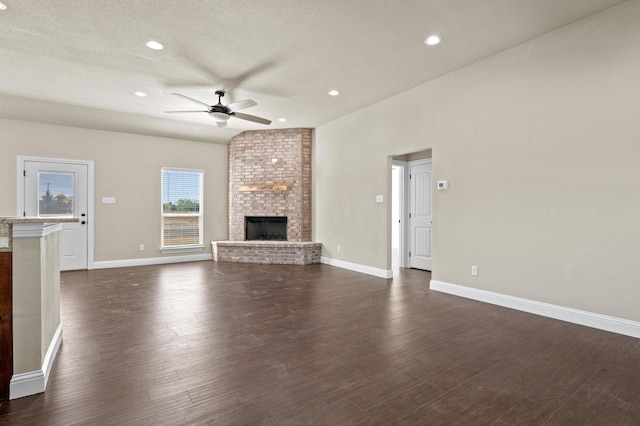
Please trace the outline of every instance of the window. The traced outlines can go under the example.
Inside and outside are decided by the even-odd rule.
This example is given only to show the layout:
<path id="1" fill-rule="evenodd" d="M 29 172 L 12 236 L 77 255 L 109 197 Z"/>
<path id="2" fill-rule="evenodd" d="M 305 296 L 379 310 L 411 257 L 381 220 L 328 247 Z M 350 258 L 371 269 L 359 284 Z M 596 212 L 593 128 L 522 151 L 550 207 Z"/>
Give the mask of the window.
<path id="1" fill-rule="evenodd" d="M 161 207 L 162 213 L 162 251 L 186 251 L 194 249 L 203 249 L 203 171 L 162 168 L 162 203 Z"/>
<path id="2" fill-rule="evenodd" d="M 50 172 L 38 171 L 39 200 L 38 205 L 38 217 L 57 216 L 64 216 L 73 217 L 74 211 L 74 173 L 58 172 Z"/>

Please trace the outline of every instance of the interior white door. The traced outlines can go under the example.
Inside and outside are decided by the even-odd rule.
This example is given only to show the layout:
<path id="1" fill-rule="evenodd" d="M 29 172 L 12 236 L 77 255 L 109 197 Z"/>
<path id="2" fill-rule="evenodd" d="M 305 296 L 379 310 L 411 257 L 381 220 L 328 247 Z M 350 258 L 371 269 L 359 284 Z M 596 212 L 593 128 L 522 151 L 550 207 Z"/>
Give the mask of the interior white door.
<path id="1" fill-rule="evenodd" d="M 431 270 L 432 251 L 432 165 L 430 161 L 422 161 L 409 164 L 410 183 L 410 267 L 418 269 Z"/>
<path id="2" fill-rule="evenodd" d="M 88 199 L 88 168 L 87 164 L 25 160 L 23 164 L 24 168 L 24 215 L 46 218 L 65 217 L 75 217 L 81 220 L 77 223 L 63 223 L 61 239 L 62 241 L 60 270 L 87 269 L 88 253 L 88 229 L 87 225 Z"/>

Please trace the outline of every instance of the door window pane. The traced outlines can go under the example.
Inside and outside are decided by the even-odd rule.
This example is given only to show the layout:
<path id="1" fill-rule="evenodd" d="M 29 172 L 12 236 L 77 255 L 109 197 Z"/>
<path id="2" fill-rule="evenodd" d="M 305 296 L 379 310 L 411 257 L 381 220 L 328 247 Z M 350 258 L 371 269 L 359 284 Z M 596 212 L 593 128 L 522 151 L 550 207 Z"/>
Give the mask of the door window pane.
<path id="1" fill-rule="evenodd" d="M 39 196 L 38 209 L 38 216 L 74 216 L 74 173 L 48 172 L 38 172 L 38 179 Z"/>

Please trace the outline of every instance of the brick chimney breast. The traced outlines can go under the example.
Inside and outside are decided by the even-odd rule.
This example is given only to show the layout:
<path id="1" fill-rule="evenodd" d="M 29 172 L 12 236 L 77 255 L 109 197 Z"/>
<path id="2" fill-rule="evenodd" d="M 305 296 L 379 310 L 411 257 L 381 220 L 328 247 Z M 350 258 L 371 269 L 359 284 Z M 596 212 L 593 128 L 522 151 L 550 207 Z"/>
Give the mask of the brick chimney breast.
<path id="1" fill-rule="evenodd" d="M 312 129 L 300 128 L 298 129 L 285 129 L 246 131 L 232 138 L 228 147 L 229 175 L 229 241 L 245 241 L 245 216 L 287 216 L 287 237 L 290 242 L 311 242 L 311 153 Z"/>

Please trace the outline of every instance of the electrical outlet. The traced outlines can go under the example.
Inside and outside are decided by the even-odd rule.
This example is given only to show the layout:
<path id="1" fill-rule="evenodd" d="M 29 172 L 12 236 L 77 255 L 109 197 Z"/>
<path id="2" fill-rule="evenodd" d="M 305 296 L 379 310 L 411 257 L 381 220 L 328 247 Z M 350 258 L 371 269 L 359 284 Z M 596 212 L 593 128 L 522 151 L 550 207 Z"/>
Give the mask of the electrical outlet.
<path id="1" fill-rule="evenodd" d="M 140 244 L 139 249 L 140 251 L 144 251 L 145 249 L 145 248 L 144 244 Z"/>
<path id="2" fill-rule="evenodd" d="M 478 266 L 473 265 L 472 267 L 471 265 L 471 275 L 474 276 L 478 276 Z"/>
<path id="3" fill-rule="evenodd" d="M 341 251 L 341 247 L 339 244 L 337 247 L 337 251 L 340 252 Z"/>

